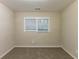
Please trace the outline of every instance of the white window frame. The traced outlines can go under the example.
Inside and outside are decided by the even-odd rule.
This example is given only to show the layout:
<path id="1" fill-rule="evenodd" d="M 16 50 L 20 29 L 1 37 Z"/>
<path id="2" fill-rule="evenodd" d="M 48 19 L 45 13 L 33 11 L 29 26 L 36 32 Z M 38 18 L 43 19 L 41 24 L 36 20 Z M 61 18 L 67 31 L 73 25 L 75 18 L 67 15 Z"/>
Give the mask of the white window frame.
<path id="1" fill-rule="evenodd" d="M 48 17 L 31 17 L 27 16 L 29 17 L 24 17 L 24 32 L 28 31 L 33 32 L 42 32 L 42 31 L 38 31 L 38 20 L 41 19 L 48 19 L 48 31 L 43 31 L 44 32 L 49 32 L 50 28 L 49 29 L 50 25 L 49 26 L 50 22 L 50 18 Z M 33 19 L 31 18 L 36 19 L 36 30 L 25 30 L 25 20 L 28 19 Z"/>

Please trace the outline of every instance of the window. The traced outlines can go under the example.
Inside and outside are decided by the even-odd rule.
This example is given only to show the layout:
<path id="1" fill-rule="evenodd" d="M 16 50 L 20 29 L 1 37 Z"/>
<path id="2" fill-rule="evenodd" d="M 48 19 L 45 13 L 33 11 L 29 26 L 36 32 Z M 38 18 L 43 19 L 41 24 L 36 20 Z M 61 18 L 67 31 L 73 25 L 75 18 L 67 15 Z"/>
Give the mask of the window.
<path id="1" fill-rule="evenodd" d="M 43 32 L 48 32 L 48 17 L 25 17 L 24 20 L 24 31 L 30 31 Z"/>

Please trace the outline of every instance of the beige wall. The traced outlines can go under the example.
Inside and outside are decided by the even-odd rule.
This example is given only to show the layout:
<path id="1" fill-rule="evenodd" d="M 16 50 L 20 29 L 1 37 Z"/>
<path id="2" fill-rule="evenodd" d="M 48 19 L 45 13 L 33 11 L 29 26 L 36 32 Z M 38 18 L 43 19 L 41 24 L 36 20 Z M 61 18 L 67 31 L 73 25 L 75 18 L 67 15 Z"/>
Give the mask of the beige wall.
<path id="1" fill-rule="evenodd" d="M 60 39 L 60 14 L 56 12 L 17 12 L 16 15 L 16 46 L 59 46 L 60 45 L 60 41 L 59 43 Z M 50 21 L 49 19 L 50 23 L 48 24 L 50 25 L 49 29 L 50 27 L 50 32 L 45 33 L 31 32 L 24 32 L 24 17 L 28 17 L 26 16 L 36 16 L 41 17 L 42 16 L 46 17 L 44 16 L 50 17 Z"/>
<path id="2" fill-rule="evenodd" d="M 16 12 L 15 16 L 16 16 L 15 20 L 14 19 L 14 13 L 7 7 L 0 3 L 0 56 L 2 56 L 2 54 L 3 54 L 8 50 L 14 46 L 14 40 L 16 44 L 16 46 L 60 46 L 61 44 L 61 40 L 62 42 L 62 47 L 67 51 L 73 56 L 77 57 L 77 2 L 75 2 L 62 11 L 62 15 L 58 12 Z M 32 16 L 43 17 L 41 16 L 47 17 L 45 16 L 50 17 L 49 24 L 50 26 L 49 27 L 50 31 L 46 33 L 30 32 L 24 32 L 24 17 L 28 17 L 26 16 Z M 60 18 L 60 17 L 62 16 L 62 22 Z M 14 35 L 16 31 L 16 38 Z M 61 32 L 62 34 L 62 41 L 61 38 Z M 14 27 L 16 24 L 16 28 Z M 14 21 L 16 22 L 15 24 Z"/>
<path id="3" fill-rule="evenodd" d="M 65 9 L 62 13 L 62 40 L 63 44 L 62 44 L 64 49 L 70 53 L 71 55 L 76 57 L 77 55 L 77 40 L 78 42 L 77 35 L 77 28 L 78 22 L 77 24 L 78 20 L 77 18 L 78 18 L 77 12 L 78 14 L 77 9 L 77 1 L 73 3 Z"/>
<path id="4" fill-rule="evenodd" d="M 14 22 L 13 18 L 14 14 L 13 13 L 9 8 L 4 5 L 0 3 L 0 57 L 2 57 L 6 52 L 7 51 L 11 48 L 13 47 L 14 41 L 13 43 L 14 37 L 14 31 L 13 33 L 14 29 Z"/>

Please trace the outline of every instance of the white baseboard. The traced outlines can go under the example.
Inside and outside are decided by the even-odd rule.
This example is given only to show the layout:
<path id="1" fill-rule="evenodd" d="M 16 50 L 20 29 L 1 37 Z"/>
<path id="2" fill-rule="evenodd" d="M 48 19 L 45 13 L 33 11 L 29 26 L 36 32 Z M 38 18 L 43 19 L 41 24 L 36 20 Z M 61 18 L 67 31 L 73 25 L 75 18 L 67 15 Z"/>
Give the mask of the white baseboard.
<path id="1" fill-rule="evenodd" d="M 72 58 L 77 59 L 79 59 L 73 55 L 67 50 L 63 47 L 60 47 L 67 52 L 71 57 L 72 55 Z"/>
<path id="2" fill-rule="evenodd" d="M 2 57 L 3 57 L 13 49 L 14 49 L 14 46 L 12 47 L 7 51 L 0 56 L 0 59 L 2 59 Z"/>
<path id="3" fill-rule="evenodd" d="M 24 48 L 58 48 L 62 46 L 16 46 L 14 47 L 18 47 L 21 48 L 19 47 Z"/>

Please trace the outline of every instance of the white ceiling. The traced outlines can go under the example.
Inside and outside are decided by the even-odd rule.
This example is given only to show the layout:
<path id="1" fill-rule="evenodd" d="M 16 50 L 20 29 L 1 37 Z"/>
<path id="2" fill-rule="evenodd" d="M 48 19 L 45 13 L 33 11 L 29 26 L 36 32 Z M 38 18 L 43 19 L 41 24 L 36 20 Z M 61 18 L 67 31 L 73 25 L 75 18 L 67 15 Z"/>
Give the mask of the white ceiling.
<path id="1" fill-rule="evenodd" d="M 40 8 L 40 11 L 60 11 L 61 10 L 74 1 L 75 0 L 0 0 L 0 1 L 6 5 L 10 8 L 14 10 L 15 11 L 36 11 L 35 8 Z"/>

